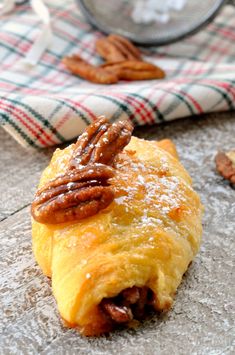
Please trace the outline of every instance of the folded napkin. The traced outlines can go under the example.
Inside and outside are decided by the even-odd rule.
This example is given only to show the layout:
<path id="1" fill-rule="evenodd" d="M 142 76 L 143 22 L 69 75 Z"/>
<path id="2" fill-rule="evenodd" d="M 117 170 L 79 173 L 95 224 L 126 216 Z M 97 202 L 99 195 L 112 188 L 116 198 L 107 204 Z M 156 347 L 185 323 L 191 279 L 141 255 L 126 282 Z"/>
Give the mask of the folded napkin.
<path id="1" fill-rule="evenodd" d="M 77 53 L 92 64 L 98 64 L 102 62 L 95 50 L 95 40 L 103 35 L 91 27 L 80 13 L 75 1 L 48 1 L 53 35 L 51 44 L 42 56 L 37 65 L 27 65 L 25 59 L 45 25 L 27 3 L 15 7 L 14 11 L 1 17 L 0 26 L 0 124 L 23 145 L 35 147 L 46 147 L 70 140 L 78 135 L 96 116 L 105 115 L 113 120 L 130 118 L 134 124 L 139 125 L 159 123 L 191 115 L 198 115 L 206 112 L 230 110 L 235 109 L 235 8 L 227 4 L 213 23 L 197 34 L 183 41 L 164 47 L 143 49 L 144 60 L 155 63 L 166 71 L 167 77 L 163 80 L 132 82 L 121 82 L 110 86 L 92 84 L 70 74 L 61 63 L 61 59 L 66 55 Z"/>

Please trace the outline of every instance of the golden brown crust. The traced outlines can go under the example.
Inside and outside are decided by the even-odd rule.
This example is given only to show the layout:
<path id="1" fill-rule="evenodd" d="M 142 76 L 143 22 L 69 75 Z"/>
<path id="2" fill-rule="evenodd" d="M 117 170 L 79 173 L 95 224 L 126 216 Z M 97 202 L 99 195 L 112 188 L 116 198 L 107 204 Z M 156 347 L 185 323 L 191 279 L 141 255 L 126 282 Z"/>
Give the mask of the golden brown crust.
<path id="1" fill-rule="evenodd" d="M 125 150 L 114 159 L 115 176 L 109 181 L 115 192 L 115 199 L 108 208 L 95 216 L 81 221 L 59 226 L 45 225 L 33 221 L 33 247 L 37 261 L 47 275 L 52 277 L 52 288 L 61 316 L 66 319 L 70 326 L 78 328 L 82 334 L 93 336 L 107 332 L 120 323 L 128 325 L 131 321 L 124 322 L 124 316 L 131 320 L 130 310 L 134 319 L 143 316 L 150 304 L 157 311 L 165 310 L 172 305 L 174 294 L 190 262 L 198 251 L 201 235 L 201 215 L 202 207 L 198 197 L 191 187 L 191 179 L 178 161 L 170 154 L 159 148 L 156 142 L 149 142 L 133 137 Z M 57 150 L 50 165 L 44 172 L 40 184 L 44 186 L 61 172 L 66 173 L 66 169 L 74 152 L 74 144 L 64 150 Z M 153 297 L 146 296 L 146 289 L 152 291 Z M 107 307 L 102 308 L 104 299 Z M 165 147 L 169 153 L 169 143 Z M 80 164 L 78 168 L 85 168 Z"/>
<path id="2" fill-rule="evenodd" d="M 179 159 L 179 158 L 176 148 L 175 144 L 169 139 L 164 139 L 156 142 L 157 146 L 163 149 L 169 153 L 170 154 L 177 159 Z"/>

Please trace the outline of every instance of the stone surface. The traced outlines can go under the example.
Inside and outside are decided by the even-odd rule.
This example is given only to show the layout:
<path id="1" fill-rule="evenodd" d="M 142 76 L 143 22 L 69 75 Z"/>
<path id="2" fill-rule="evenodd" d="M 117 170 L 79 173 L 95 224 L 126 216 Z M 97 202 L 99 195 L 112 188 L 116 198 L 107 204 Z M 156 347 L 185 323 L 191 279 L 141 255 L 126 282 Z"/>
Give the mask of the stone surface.
<path id="1" fill-rule="evenodd" d="M 235 353 L 234 303 L 235 291 L 234 267 L 235 261 L 235 190 L 215 172 L 214 157 L 218 149 L 228 150 L 235 147 L 235 113 L 223 113 L 200 118 L 185 119 L 162 126 L 146 127 L 135 130 L 137 136 L 149 139 L 159 139 L 166 137 L 173 139 L 177 146 L 181 159 L 193 178 L 195 188 L 199 193 L 205 206 L 203 243 L 200 252 L 186 274 L 178 291 L 173 309 L 165 315 L 156 316 L 145 322 L 136 330 L 128 330 L 116 331 L 109 336 L 95 339 L 87 339 L 79 335 L 76 331 L 67 329 L 62 326 L 50 288 L 50 280 L 43 276 L 32 256 L 29 206 L 30 201 L 42 168 L 50 158 L 51 152 L 26 152 L 4 132 L 0 130 L 0 142 L 1 150 L 0 161 L 1 193 L 0 210 L 0 287 L 0 354 L 79 354 L 141 354 L 152 355 L 187 354 L 214 355 Z"/>
<path id="2" fill-rule="evenodd" d="M 29 205 L 32 199 L 34 191 L 41 173 L 42 169 L 46 166 L 52 151 L 53 150 L 43 151 L 40 152 L 35 150 L 34 151 L 26 150 L 14 141 L 12 137 L 0 128 L 0 176 L 1 180 L 0 187 L 0 221 L 6 218 L 13 213 L 25 206 Z M 15 203 L 11 203 L 13 199 Z"/>

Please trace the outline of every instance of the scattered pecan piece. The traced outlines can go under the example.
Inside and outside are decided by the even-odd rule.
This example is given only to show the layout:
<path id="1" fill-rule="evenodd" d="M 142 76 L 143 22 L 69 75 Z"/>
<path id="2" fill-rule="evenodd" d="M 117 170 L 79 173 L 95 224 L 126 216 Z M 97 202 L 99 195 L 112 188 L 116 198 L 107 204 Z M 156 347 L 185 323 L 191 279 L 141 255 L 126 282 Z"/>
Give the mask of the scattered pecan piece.
<path id="1" fill-rule="evenodd" d="M 90 165 L 80 169 L 74 169 L 68 172 L 64 175 L 52 180 L 41 189 L 37 191 L 36 195 L 31 207 L 31 213 L 34 219 L 40 223 L 47 223 L 56 224 L 70 221 L 83 219 L 96 214 L 101 210 L 107 207 L 114 200 L 114 193 L 107 180 L 115 175 L 112 168 L 104 165 Z"/>
<path id="2" fill-rule="evenodd" d="M 107 38 L 110 42 L 114 44 L 123 55 L 126 60 L 141 60 L 141 55 L 139 49 L 135 46 L 127 39 L 126 38 L 119 35 L 114 34 L 110 34 Z"/>
<path id="3" fill-rule="evenodd" d="M 74 74 L 78 75 L 82 78 L 95 83 L 104 84 L 111 84 L 116 83 L 120 80 L 142 80 L 161 79 L 165 77 L 165 74 L 163 70 L 153 64 L 142 61 L 141 55 L 139 49 L 132 44 L 129 40 L 119 35 L 111 34 L 109 36 L 96 40 L 96 51 L 107 61 L 104 64 L 96 67 L 88 63 L 77 55 L 73 55 L 69 57 L 65 57 L 63 60 L 64 65 Z"/>
<path id="4" fill-rule="evenodd" d="M 101 38 L 96 41 L 96 49 L 99 55 L 105 59 L 105 60 L 112 61 L 121 61 L 126 59 L 122 53 L 120 52 L 116 46 L 105 38 Z"/>
<path id="5" fill-rule="evenodd" d="M 118 78 L 116 74 L 106 70 L 105 68 L 97 67 L 94 66 L 90 64 L 81 58 L 77 55 L 74 55 L 69 57 L 65 57 L 63 60 L 64 65 L 66 66 L 68 70 L 70 70 L 73 74 L 78 75 L 82 78 L 87 80 L 91 82 L 102 84 L 112 84 L 117 82 Z"/>
<path id="6" fill-rule="evenodd" d="M 106 118 L 102 118 L 96 121 L 91 125 L 87 129 L 79 138 L 75 146 L 73 157 L 70 164 L 71 168 L 77 167 L 79 164 L 84 165 L 90 163 L 99 163 L 104 164 L 111 165 L 116 155 L 123 150 L 124 147 L 129 143 L 133 129 L 132 124 L 127 121 L 120 121 L 116 123 L 112 124 L 108 122 Z"/>
<path id="7" fill-rule="evenodd" d="M 128 60 L 130 61 L 123 61 L 111 63 L 106 63 L 101 65 L 100 67 L 104 68 L 117 75 L 119 79 L 128 80 L 136 80 L 157 79 L 161 79 L 165 77 L 165 74 L 163 70 L 154 64 L 142 61 L 132 61 Z"/>
<path id="8" fill-rule="evenodd" d="M 217 154 L 215 158 L 216 166 L 217 170 L 224 178 L 228 180 L 233 184 L 235 184 L 235 151 L 231 151 L 227 153 L 220 152 L 218 153 Z"/>
<path id="9" fill-rule="evenodd" d="M 133 319 L 133 315 L 131 310 L 130 307 L 124 306 L 119 306 L 117 305 L 109 299 L 103 299 L 101 303 L 101 307 L 112 319 L 113 320 L 118 323 L 124 323 L 128 322 Z"/>
<path id="10" fill-rule="evenodd" d="M 103 38 L 97 40 L 96 45 L 96 49 L 97 51 L 105 60 L 113 62 L 124 60 L 141 60 L 141 56 L 140 52 L 137 47 L 136 47 L 127 39 L 121 36 L 114 34 L 112 34 L 107 37 Z"/>

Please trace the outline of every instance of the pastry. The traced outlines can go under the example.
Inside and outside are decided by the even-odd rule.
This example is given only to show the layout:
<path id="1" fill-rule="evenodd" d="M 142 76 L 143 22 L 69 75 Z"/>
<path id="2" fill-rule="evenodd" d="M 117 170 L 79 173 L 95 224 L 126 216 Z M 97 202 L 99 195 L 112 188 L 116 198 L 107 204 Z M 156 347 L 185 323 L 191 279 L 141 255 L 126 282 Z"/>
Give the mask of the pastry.
<path id="1" fill-rule="evenodd" d="M 42 174 L 38 190 L 32 205 L 32 227 L 33 249 L 35 257 L 43 272 L 52 279 L 52 289 L 62 318 L 68 326 L 78 328 L 83 335 L 96 336 L 107 332 L 119 325 L 129 325 L 136 319 L 142 319 L 151 307 L 157 311 L 168 310 L 171 306 L 177 289 L 186 270 L 198 251 L 200 245 L 202 229 L 201 221 L 202 207 L 199 197 L 192 187 L 192 180 L 179 161 L 174 144 L 169 139 L 158 142 L 131 137 L 132 127 L 128 122 L 109 123 L 105 118 L 100 118 L 87 128 L 75 143 L 62 150 L 56 150 L 49 165 Z"/>

